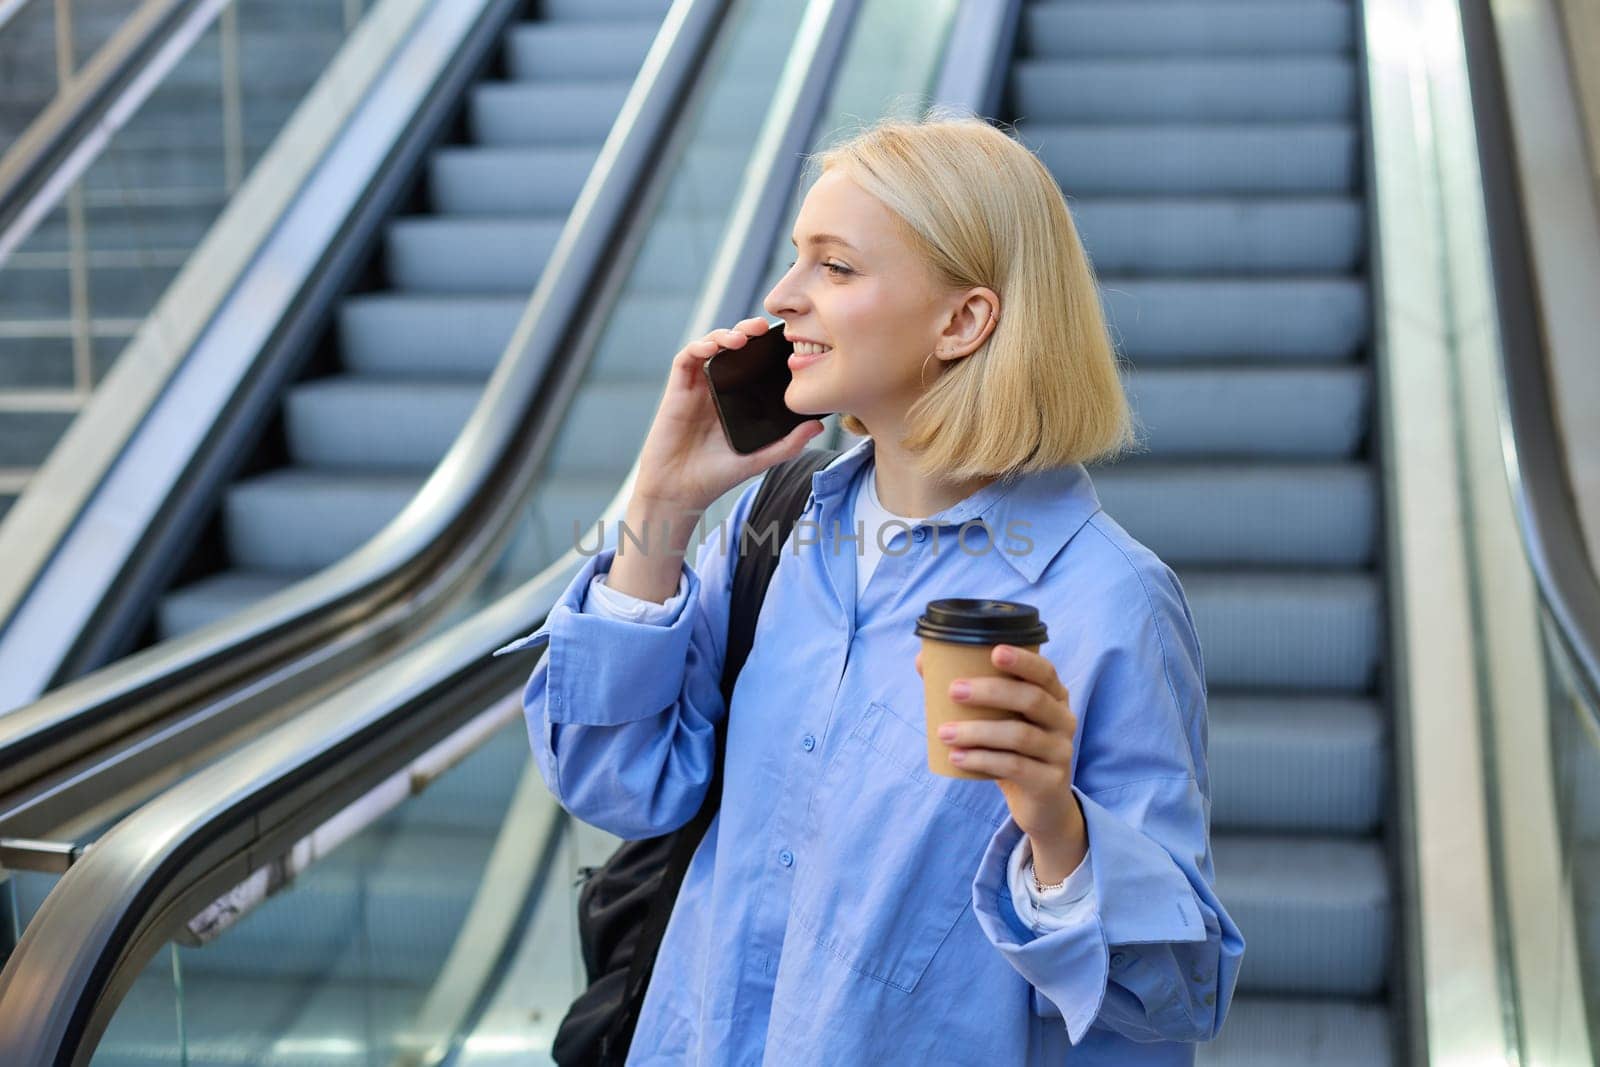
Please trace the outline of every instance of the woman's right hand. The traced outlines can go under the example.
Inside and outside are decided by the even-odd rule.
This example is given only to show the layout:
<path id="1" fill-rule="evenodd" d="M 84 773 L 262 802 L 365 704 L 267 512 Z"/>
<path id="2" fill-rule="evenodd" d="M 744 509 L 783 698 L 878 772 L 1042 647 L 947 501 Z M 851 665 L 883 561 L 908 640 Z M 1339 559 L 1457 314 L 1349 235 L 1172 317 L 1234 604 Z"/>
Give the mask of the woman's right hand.
<path id="1" fill-rule="evenodd" d="M 757 316 L 742 321 L 730 329 L 718 329 L 689 344 L 675 355 L 664 394 L 642 448 L 633 496 L 656 503 L 702 512 L 731 488 L 802 451 L 824 429 L 821 419 L 805 421 L 784 437 L 747 456 L 734 451 L 726 439 L 702 365 L 721 348 L 735 349 L 772 328 L 767 319 Z"/>

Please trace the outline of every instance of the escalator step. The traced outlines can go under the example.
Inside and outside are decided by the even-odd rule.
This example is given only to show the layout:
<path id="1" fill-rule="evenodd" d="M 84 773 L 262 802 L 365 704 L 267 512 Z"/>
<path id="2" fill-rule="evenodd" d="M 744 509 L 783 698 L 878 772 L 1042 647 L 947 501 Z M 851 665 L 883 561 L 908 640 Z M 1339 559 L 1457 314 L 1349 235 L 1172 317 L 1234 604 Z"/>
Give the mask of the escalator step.
<path id="1" fill-rule="evenodd" d="M 1359 572 L 1326 574 L 1303 571 L 1266 572 L 1188 569 L 1177 571 L 1191 608 L 1204 657 L 1208 684 L 1213 689 L 1296 691 L 1364 695 L 1371 691 L 1384 650 L 1382 584 L 1376 574 Z"/>
<path id="2" fill-rule="evenodd" d="M 344 367 L 359 374 L 411 379 L 434 378 L 442 380 L 489 379 L 526 306 L 525 296 L 448 298 L 373 292 L 348 298 L 339 304 L 338 341 Z"/>
<path id="3" fill-rule="evenodd" d="M 547 466 L 548 473 L 560 477 L 591 477 L 616 481 L 617 472 L 631 469 L 660 402 L 665 379 L 659 382 L 642 381 L 628 382 L 593 381 L 575 397 L 570 412 L 563 416 L 562 426 Z"/>
<path id="4" fill-rule="evenodd" d="M 1218 833 L 1213 840 L 1217 893 L 1238 925 L 1247 944 L 1237 989 L 1242 993 L 1299 994 L 1374 998 L 1384 987 L 1392 934 L 1390 889 L 1383 850 L 1376 840 L 1293 837 L 1238 837 Z"/>
<path id="5" fill-rule="evenodd" d="M 224 535 L 231 562 L 242 569 L 279 574 L 306 575 L 332 564 L 356 550 L 403 510 L 424 483 L 425 476 L 413 474 L 348 473 L 282 468 L 234 484 L 226 489 L 224 507 Z"/>
<path id="6" fill-rule="evenodd" d="M 537 148 L 501 148 L 455 147 L 436 150 L 429 162 L 430 201 L 434 211 L 456 215 L 558 214 L 564 218 L 572 209 L 598 155 L 598 148 L 545 146 Z"/>
<path id="7" fill-rule="evenodd" d="M 1386 786 L 1388 734 L 1380 706 L 1371 699 L 1312 697 L 1290 694 L 1248 697 L 1213 693 L 1209 701 L 1209 760 L 1213 827 L 1218 831 L 1343 834 L 1373 833 L 1379 826 Z"/>
<path id="8" fill-rule="evenodd" d="M 639 19 L 650 19 L 659 24 L 671 6 L 672 0 L 540 0 L 540 10 L 543 18 L 549 21 L 593 21 Z"/>
<path id="9" fill-rule="evenodd" d="M 597 145 L 602 143 L 626 98 L 632 82 L 625 80 L 589 83 L 541 83 L 525 82 L 483 83 L 471 89 L 469 100 L 469 126 L 473 142 L 484 146 L 567 145 Z"/>
<path id="10" fill-rule="evenodd" d="M 683 341 L 683 334 L 688 325 L 686 308 L 680 297 L 640 295 L 629 292 L 619 303 L 610 315 L 601 337 L 590 374 L 590 381 L 643 382 L 653 383 L 659 394 L 665 385 L 673 357 Z"/>
<path id="11" fill-rule="evenodd" d="M 1358 269 L 1365 251 L 1365 217 L 1360 200 L 1344 197 L 1273 199 L 1121 199 L 1088 197 L 1077 199 L 1071 210 L 1083 244 L 1098 274 L 1128 276 L 1194 273 L 1251 274 L 1336 274 Z"/>
<path id="12" fill-rule="evenodd" d="M 1371 333 L 1369 298 L 1366 283 L 1358 278 L 1319 278 L 1159 279 L 1110 277 L 1101 279 L 1108 319 L 1120 352 L 1137 363 L 1148 361 L 1175 362 L 1192 359 L 1245 360 L 1280 363 L 1353 360 L 1363 352 Z"/>
<path id="13" fill-rule="evenodd" d="M 206 577 L 163 595 L 157 608 L 157 624 L 164 639 L 193 631 L 240 612 L 293 584 L 297 579 L 296 575 L 253 572 L 235 569 Z"/>
<path id="14" fill-rule="evenodd" d="M 1024 118 L 1016 123 L 1019 139 L 1033 150 L 1051 170 L 1068 198 L 1094 195 L 1234 193 L 1292 195 L 1349 193 L 1358 190 L 1361 180 L 1360 142 L 1355 126 L 1346 123 L 1159 125 L 1105 127 L 1037 122 Z"/>
<path id="15" fill-rule="evenodd" d="M 564 224 L 564 219 L 495 218 L 414 216 L 391 221 L 386 228 L 385 258 L 389 280 L 397 289 L 442 294 L 528 294 L 536 285 Z"/>
<path id="16" fill-rule="evenodd" d="M 1241 995 L 1233 1001 L 1223 1032 L 1216 1041 L 1198 1046 L 1195 1063 L 1200 1067 L 1387 1067 L 1394 1062 L 1389 1033 L 1388 1011 L 1381 1002 L 1326 999 L 1297 999 Z"/>
<path id="17" fill-rule="evenodd" d="M 1224 121 L 1309 122 L 1348 119 L 1354 115 L 1358 100 L 1352 60 L 1340 57 L 1305 57 L 1285 59 L 1253 57 L 1247 59 L 1101 58 L 1064 61 L 1055 58 L 1018 61 L 1012 68 L 1012 84 L 1020 114 L 1035 123 L 1095 123 Z"/>
<path id="18" fill-rule="evenodd" d="M 1168 56 L 1225 55 L 1264 55 L 1269 56 L 1341 54 L 1354 48 L 1353 20 L 1348 0 L 1301 0 L 1293 4 L 1265 4 L 1258 2 L 1129 2 L 1122 0 L 1103 2 L 1031 3 L 1024 8 L 1019 44 L 1025 54 L 1102 57 L 1118 55 Z"/>
<path id="19" fill-rule="evenodd" d="M 584 23 L 522 23 L 511 30 L 507 38 L 506 58 L 511 77 L 518 80 L 538 80 L 572 82 L 587 82 L 623 79 L 630 81 L 635 77 L 660 27 L 656 20 L 631 20 L 626 22 Z"/>
<path id="20" fill-rule="evenodd" d="M 1374 559 L 1377 530 L 1377 490 L 1371 470 L 1363 464 L 1283 463 L 1240 465 L 1194 464 L 1179 465 L 1115 466 L 1093 475 L 1094 485 L 1107 512 L 1171 566 L 1242 565 L 1348 568 L 1367 566 Z"/>
<path id="21" fill-rule="evenodd" d="M 457 438 L 483 393 L 482 383 L 417 382 L 340 376 L 307 381 L 290 388 L 285 403 L 285 429 L 291 463 L 303 467 L 402 472 L 425 475 L 434 469 Z"/>
<path id="22" fill-rule="evenodd" d="M 1125 372 L 1125 387 L 1151 458 L 1162 460 L 1193 456 L 1219 457 L 1349 459 L 1361 448 L 1367 432 L 1371 391 L 1368 368 L 1355 364 L 1324 367 L 1309 366 L 1263 367 L 1240 366 L 1191 368 L 1154 366 Z M 1130 456 L 1125 462 L 1136 462 L 1143 457 Z"/>

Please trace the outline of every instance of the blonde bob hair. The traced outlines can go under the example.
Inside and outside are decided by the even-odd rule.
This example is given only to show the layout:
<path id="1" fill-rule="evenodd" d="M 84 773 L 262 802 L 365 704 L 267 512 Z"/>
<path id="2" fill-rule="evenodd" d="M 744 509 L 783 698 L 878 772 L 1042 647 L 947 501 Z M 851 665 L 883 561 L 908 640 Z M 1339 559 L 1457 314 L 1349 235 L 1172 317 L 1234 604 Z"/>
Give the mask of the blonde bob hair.
<path id="1" fill-rule="evenodd" d="M 949 292 L 982 285 L 997 292 L 1001 305 L 994 328 L 980 348 L 948 365 L 908 411 L 905 445 L 924 476 L 941 479 L 1010 478 L 1029 472 L 1107 460 L 1136 444 L 1133 423 L 1093 274 L 1058 184 L 1039 158 L 1012 137 L 973 114 L 934 106 L 915 118 L 886 117 L 806 159 L 816 176 L 835 167 L 889 209 L 902 236 Z M 867 435 L 867 427 L 852 415 L 842 414 L 840 424 L 855 435 Z"/>

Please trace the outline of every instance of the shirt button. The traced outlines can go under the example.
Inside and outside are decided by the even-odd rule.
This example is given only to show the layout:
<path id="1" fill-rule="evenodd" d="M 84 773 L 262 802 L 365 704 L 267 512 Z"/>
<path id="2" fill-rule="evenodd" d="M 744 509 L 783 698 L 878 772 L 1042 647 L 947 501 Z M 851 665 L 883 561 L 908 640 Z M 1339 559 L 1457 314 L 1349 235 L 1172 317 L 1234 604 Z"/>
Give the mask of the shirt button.
<path id="1" fill-rule="evenodd" d="M 913 534 L 915 542 L 925 542 L 928 536 L 928 532 L 926 527 L 916 527 Z"/>
<path id="2" fill-rule="evenodd" d="M 806 734 L 801 743 L 804 750 L 808 752 L 812 751 L 815 747 L 816 742 L 814 736 Z"/>
<path id="3" fill-rule="evenodd" d="M 795 858 L 789 849 L 785 849 L 780 852 L 779 857 L 780 862 L 786 867 L 792 866 Z"/>
<path id="4" fill-rule="evenodd" d="M 1120 952 L 1116 952 L 1111 955 L 1110 960 L 1110 965 L 1114 967 L 1120 967 L 1125 964 L 1127 958 L 1125 954 Z"/>

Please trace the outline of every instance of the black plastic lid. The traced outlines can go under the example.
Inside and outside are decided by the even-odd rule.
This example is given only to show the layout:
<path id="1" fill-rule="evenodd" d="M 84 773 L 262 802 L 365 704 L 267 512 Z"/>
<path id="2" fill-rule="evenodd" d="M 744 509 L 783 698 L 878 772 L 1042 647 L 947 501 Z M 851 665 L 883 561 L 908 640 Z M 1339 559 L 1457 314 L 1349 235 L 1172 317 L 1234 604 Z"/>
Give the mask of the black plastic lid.
<path id="1" fill-rule="evenodd" d="M 929 602 L 917 621 L 915 633 L 919 636 L 954 643 L 984 645 L 1004 643 L 1023 646 L 1044 644 L 1048 639 L 1046 626 L 1040 619 L 1036 608 L 1025 603 L 987 599 L 949 598 Z"/>

